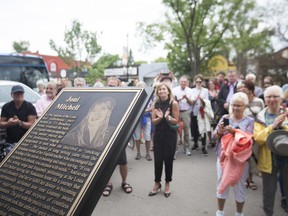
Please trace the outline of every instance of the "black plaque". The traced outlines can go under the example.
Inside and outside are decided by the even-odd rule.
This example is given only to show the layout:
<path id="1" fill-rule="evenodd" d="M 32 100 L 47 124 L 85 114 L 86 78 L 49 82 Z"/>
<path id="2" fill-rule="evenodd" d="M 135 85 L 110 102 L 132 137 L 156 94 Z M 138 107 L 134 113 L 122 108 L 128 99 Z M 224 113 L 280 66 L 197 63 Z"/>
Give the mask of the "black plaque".
<path id="1" fill-rule="evenodd" d="M 94 209 L 106 184 L 114 171 L 118 157 L 125 148 L 132 133 L 152 94 L 152 89 L 132 88 L 105 88 L 97 89 L 93 88 L 79 89 L 67 88 L 62 91 L 38 121 L 34 124 L 20 141 L 18 145 L 2 163 L 0 169 L 0 215 L 90 215 Z"/>

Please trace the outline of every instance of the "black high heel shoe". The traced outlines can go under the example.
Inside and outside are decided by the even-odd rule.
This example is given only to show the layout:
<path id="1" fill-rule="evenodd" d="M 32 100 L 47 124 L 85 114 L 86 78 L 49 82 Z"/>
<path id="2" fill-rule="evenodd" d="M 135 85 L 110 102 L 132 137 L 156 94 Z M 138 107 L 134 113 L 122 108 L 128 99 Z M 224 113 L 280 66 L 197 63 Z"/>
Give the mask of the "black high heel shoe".
<path id="1" fill-rule="evenodd" d="M 171 192 L 164 192 L 164 196 L 167 198 L 170 196 Z"/>
<path id="2" fill-rule="evenodd" d="M 159 187 L 157 188 L 155 192 L 151 191 L 148 196 L 153 196 L 157 194 L 157 191 L 158 193 L 161 189 L 161 183 L 159 183 Z"/>

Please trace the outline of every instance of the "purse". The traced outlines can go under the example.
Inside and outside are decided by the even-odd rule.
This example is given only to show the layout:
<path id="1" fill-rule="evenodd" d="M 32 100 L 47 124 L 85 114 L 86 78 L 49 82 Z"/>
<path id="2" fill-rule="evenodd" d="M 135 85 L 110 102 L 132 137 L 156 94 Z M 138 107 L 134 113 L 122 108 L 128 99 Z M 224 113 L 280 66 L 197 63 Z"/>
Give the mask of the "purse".
<path id="1" fill-rule="evenodd" d="M 178 130 L 179 126 L 178 122 L 177 124 L 173 124 L 167 121 L 166 121 L 169 126 L 171 129 Z M 172 107 L 173 99 L 170 103 L 170 106 L 171 114 L 173 114 L 172 111 Z"/>

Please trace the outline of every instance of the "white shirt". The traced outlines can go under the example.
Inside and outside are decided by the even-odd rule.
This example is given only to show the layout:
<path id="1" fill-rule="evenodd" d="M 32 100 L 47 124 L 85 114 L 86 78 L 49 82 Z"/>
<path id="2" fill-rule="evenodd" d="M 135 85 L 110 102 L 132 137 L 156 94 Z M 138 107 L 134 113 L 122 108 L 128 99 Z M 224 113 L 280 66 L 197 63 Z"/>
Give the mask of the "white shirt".
<path id="1" fill-rule="evenodd" d="M 192 91 L 192 99 L 193 101 L 197 100 L 196 101 L 193 106 L 193 112 L 194 116 L 198 116 L 197 115 L 199 111 L 200 106 L 201 108 L 201 101 L 198 99 L 197 101 L 198 96 L 203 99 L 205 99 L 209 100 L 209 96 L 208 89 L 203 87 L 199 88 L 201 89 L 195 88 L 193 88 Z"/>
<path id="2" fill-rule="evenodd" d="M 182 111 L 190 110 L 191 109 L 191 105 L 189 104 L 188 103 L 186 99 L 182 99 L 185 94 L 187 98 L 192 99 L 192 89 L 188 87 L 185 87 L 185 89 L 182 89 L 181 86 L 176 86 L 178 87 L 174 87 L 172 90 L 173 95 L 175 96 L 177 100 L 179 100 L 181 100 L 177 102 L 179 103 L 179 110 Z"/>

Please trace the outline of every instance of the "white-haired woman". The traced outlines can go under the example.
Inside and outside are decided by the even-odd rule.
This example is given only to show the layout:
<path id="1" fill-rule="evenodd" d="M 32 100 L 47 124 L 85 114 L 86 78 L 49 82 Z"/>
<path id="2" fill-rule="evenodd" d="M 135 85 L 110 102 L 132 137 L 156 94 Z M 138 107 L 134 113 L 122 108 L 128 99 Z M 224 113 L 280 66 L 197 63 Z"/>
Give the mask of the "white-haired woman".
<path id="1" fill-rule="evenodd" d="M 277 186 L 277 176 L 279 172 L 283 183 L 284 193 L 286 196 L 286 201 L 287 203 L 288 187 L 288 156 L 281 156 L 275 153 L 272 153 L 268 147 L 266 142 L 267 138 L 272 131 L 281 128 L 288 130 L 288 127 L 283 124 L 284 121 L 287 121 L 287 110 L 280 106 L 283 98 L 283 92 L 281 87 L 275 85 L 265 88 L 264 94 L 265 104 L 268 106 L 262 110 L 257 116 L 259 122 L 255 123 L 255 127 L 254 134 L 255 143 L 259 145 L 258 156 L 258 167 L 261 172 L 262 179 L 263 185 L 263 210 L 267 216 L 273 215 L 273 211 L 274 207 L 275 197 Z M 286 211 L 288 210 L 286 206 Z"/>
<path id="2" fill-rule="evenodd" d="M 224 191 L 220 193 L 219 190 L 221 183 L 225 181 L 222 177 L 223 171 L 220 162 L 220 158 L 222 149 L 221 142 L 222 137 L 228 134 L 235 135 L 235 128 L 239 129 L 244 132 L 252 134 L 254 129 L 254 119 L 243 114 L 249 102 L 248 98 L 246 94 L 241 92 L 233 94 L 230 104 L 231 108 L 231 113 L 223 116 L 222 117 L 213 133 L 213 137 L 218 140 L 216 145 L 217 159 L 217 191 L 218 211 L 216 212 L 216 216 L 220 216 L 224 215 L 224 208 L 225 202 L 228 197 L 229 193 L 229 186 Z M 238 182 L 232 187 L 235 195 L 236 203 L 236 212 L 235 216 L 243 216 L 243 207 L 245 202 L 246 196 L 246 190 L 245 183 L 248 176 L 248 163 L 244 161 L 242 174 L 240 174 Z M 228 123 L 224 125 L 224 119 L 227 119 Z"/>

